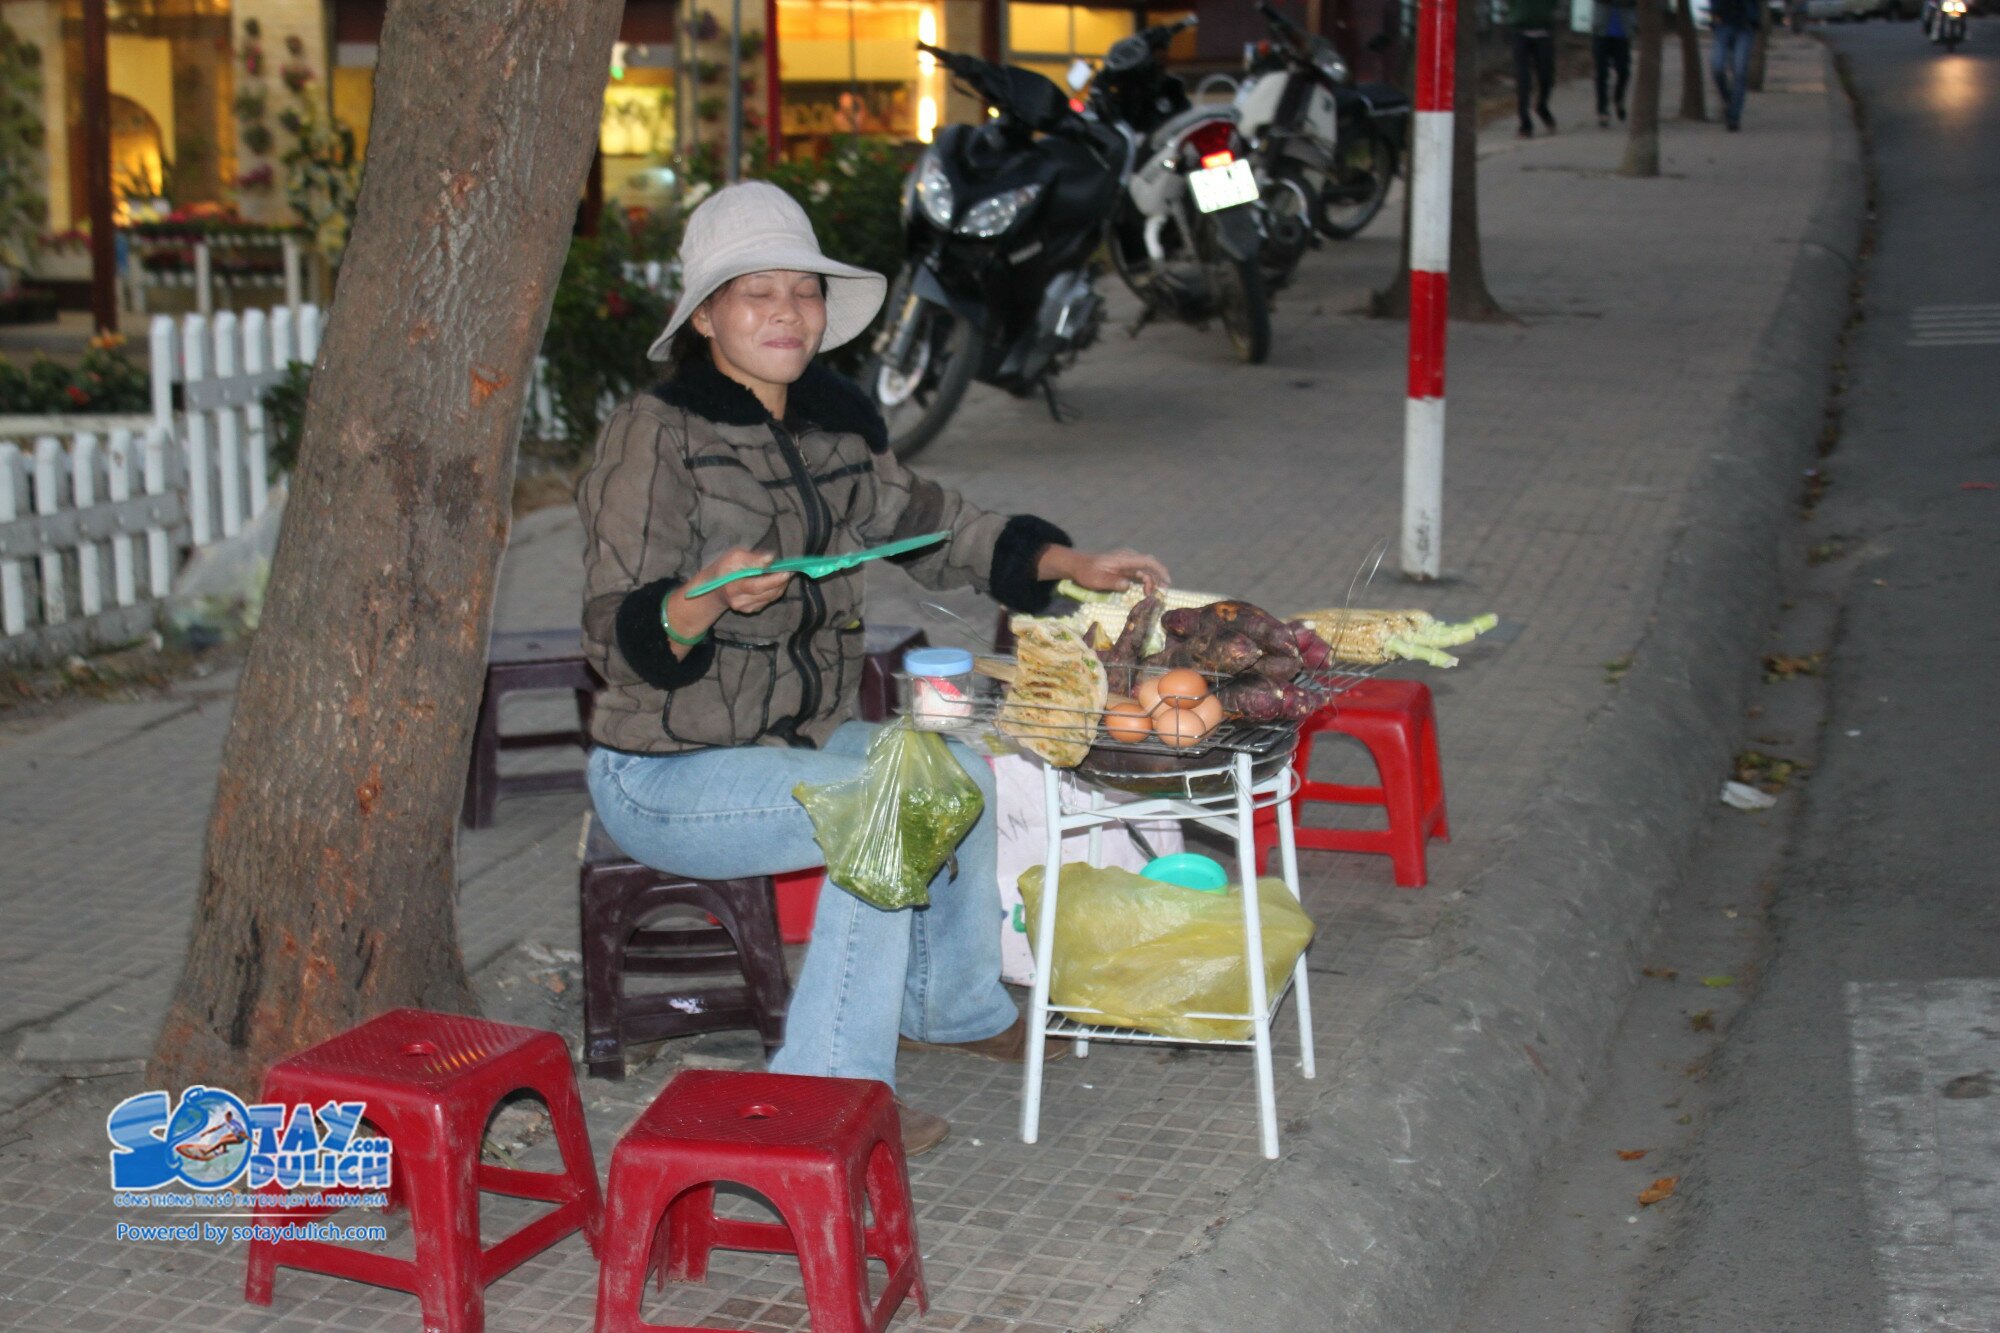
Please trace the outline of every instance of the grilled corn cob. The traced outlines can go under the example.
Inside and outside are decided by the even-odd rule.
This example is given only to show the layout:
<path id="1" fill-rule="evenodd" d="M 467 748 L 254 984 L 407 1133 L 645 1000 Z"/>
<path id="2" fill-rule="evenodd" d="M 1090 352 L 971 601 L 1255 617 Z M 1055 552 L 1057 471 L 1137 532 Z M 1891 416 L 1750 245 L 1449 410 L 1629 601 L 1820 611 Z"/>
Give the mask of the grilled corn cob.
<path id="1" fill-rule="evenodd" d="M 1121 633 L 1131 610 L 1145 595 L 1143 588 L 1136 585 L 1122 592 L 1108 593 L 1086 589 L 1068 580 L 1063 580 L 1057 584 L 1057 593 L 1080 603 L 1080 609 L 1070 621 L 1082 633 L 1087 633 L 1090 625 L 1097 625 L 1114 642 Z M 1226 599 L 1220 595 L 1185 591 L 1180 589 L 1160 588 L 1155 592 L 1163 601 L 1163 611 L 1204 607 Z M 1157 652 L 1164 646 L 1164 633 L 1156 627 L 1145 647 L 1145 656 Z"/>
<path id="2" fill-rule="evenodd" d="M 1461 623 L 1444 623 L 1422 610 L 1374 610 L 1351 608 L 1330 608 L 1300 615 L 1329 646 L 1335 659 L 1355 664 L 1374 665 L 1398 659 L 1418 660 L 1437 667 L 1455 666 L 1458 659 L 1442 649 L 1468 642 L 1497 624 L 1497 617 L 1489 613 Z"/>

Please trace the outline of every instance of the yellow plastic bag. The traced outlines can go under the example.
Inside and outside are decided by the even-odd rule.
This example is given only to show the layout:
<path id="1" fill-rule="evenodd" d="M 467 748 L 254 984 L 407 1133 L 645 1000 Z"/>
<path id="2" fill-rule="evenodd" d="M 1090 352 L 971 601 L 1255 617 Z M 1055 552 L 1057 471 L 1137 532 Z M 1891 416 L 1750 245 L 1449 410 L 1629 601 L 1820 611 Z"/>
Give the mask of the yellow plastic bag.
<path id="1" fill-rule="evenodd" d="M 1063 867 L 1049 996 L 1053 1004 L 1093 1008 L 1100 1014 L 1078 1015 L 1079 1021 L 1194 1039 L 1248 1039 L 1250 1022 L 1183 1017 L 1187 1012 L 1248 1013 L 1249 1000 L 1240 887 L 1210 894 L 1150 880 L 1126 870 L 1070 864 Z M 1258 880 L 1267 992 L 1274 995 L 1313 936 L 1313 923 L 1279 878 Z M 1031 944 L 1036 938 L 1044 869 L 1037 865 L 1020 876 Z"/>
<path id="2" fill-rule="evenodd" d="M 862 773 L 854 779 L 817 786 L 799 784 L 792 793 L 806 809 L 826 858 L 828 877 L 839 887 L 886 911 L 928 905 L 928 885 L 980 817 L 984 801 L 979 789 L 937 733 L 915 729 L 900 721 L 880 729 L 870 742 Z"/>

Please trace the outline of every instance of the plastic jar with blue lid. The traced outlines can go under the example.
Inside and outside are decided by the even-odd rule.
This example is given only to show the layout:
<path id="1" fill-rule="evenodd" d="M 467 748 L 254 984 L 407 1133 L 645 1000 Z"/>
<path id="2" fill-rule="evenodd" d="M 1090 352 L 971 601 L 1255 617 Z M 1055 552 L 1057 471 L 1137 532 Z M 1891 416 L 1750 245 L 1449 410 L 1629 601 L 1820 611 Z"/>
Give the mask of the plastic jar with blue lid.
<path id="1" fill-rule="evenodd" d="M 974 710 L 972 691 L 973 655 L 967 650 L 945 647 L 908 649 L 903 658 L 903 671 L 908 681 L 908 701 L 906 713 L 914 726 L 932 730 L 948 730 L 960 727 L 972 718 Z"/>

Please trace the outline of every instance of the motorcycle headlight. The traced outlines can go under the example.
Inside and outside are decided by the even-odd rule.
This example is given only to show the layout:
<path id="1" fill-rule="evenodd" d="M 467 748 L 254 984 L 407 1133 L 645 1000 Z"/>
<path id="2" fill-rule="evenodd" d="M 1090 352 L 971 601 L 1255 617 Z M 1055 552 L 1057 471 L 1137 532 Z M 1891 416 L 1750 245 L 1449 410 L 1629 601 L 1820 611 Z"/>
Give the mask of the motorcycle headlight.
<path id="1" fill-rule="evenodd" d="M 942 164 L 934 155 L 926 154 L 920 167 L 916 190 L 917 198 L 927 218 L 937 227 L 947 230 L 951 228 L 955 207 L 953 188 Z"/>
<path id="2" fill-rule="evenodd" d="M 1039 196 L 1042 187 L 1038 184 L 1030 184 L 989 197 L 972 206 L 956 230 L 960 234 L 982 239 L 996 237 L 1008 231 Z"/>
<path id="3" fill-rule="evenodd" d="M 1967 8 L 1963 0 L 1944 0 L 1941 9 L 1945 15 L 1957 17 L 1962 16 L 1967 12 Z"/>

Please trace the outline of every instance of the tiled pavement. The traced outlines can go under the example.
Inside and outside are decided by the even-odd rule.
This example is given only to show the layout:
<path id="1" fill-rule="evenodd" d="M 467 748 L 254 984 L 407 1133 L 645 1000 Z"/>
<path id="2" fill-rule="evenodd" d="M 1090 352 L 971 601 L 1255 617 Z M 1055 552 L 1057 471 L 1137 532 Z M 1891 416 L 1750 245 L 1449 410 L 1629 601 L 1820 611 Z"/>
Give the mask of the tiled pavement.
<path id="1" fill-rule="evenodd" d="M 1484 140 L 1481 187 L 1487 274 L 1518 323 L 1453 328 L 1444 583 L 1414 589 L 1385 574 L 1357 602 L 1417 602 L 1450 617 L 1497 609 L 1504 625 L 1454 673 L 1435 673 L 1456 841 L 1432 850 L 1430 889 L 1399 893 L 1378 858 L 1305 853 L 1306 901 L 1320 929 L 1311 957 L 1322 1080 L 1379 1006 L 1440 964 L 1438 929 L 1470 875 L 1512 836 L 1525 798 L 1560 765 L 1611 688 L 1604 665 L 1633 652 L 1694 470 L 1731 446 L 1724 410 L 1774 306 L 1824 171 L 1829 85 L 1817 45 L 1782 39 L 1742 135 L 1669 124 L 1663 180 L 1616 178 L 1621 136 L 1584 129 L 1530 142 Z M 392 1292 L 283 1271 L 269 1311 L 242 1305 L 240 1249 L 120 1244 L 106 1179 L 103 1114 L 129 1092 L 175 974 L 229 697 L 221 679 L 188 683 L 160 701 L 93 707 L 0 740 L 0 1325 L 51 1330 L 414 1328 L 415 1301 Z M 1042 512 L 1089 541 L 1158 551 L 1185 585 L 1235 593 L 1287 612 L 1340 599 L 1376 542 L 1395 539 L 1400 473 L 1402 327 L 1351 314 L 1395 263 L 1392 223 L 1311 256 L 1277 310 L 1276 352 L 1263 368 L 1228 364 L 1219 333 L 1154 326 L 1133 342 L 1114 327 L 1064 381 L 1079 422 L 1055 427 L 1038 404 L 980 391 L 921 466 L 993 508 Z M 898 1327 L 1036 1332 L 1112 1326 L 1165 1264 L 1200 1247 L 1208 1230 L 1255 1207 L 1261 1181 L 1286 1167 L 1258 1157 L 1247 1057 L 1237 1052 L 1103 1045 L 1050 1071 L 1041 1144 L 1017 1142 L 1018 1073 L 949 1056 L 905 1057 L 902 1095 L 952 1119 L 953 1138 L 912 1170 L 934 1305 Z M 497 826 L 461 840 L 463 943 L 491 1012 L 577 1032 L 574 950 L 573 861 L 581 796 L 504 802 Z M 726 1255 L 703 1286 L 668 1289 L 652 1315 L 753 1329 L 807 1328 L 795 1265 Z M 502 623 L 540 627 L 574 620 L 578 563 L 573 519 L 551 510 L 520 523 L 504 577 Z M 489 1328 L 511 1331 L 589 1328 L 595 1268 L 574 1238 L 489 1289 Z M 623 1084 L 583 1084 L 601 1169 L 617 1135 L 681 1060 L 750 1061 L 749 1040 L 726 1034 L 662 1049 Z M 1289 1060 L 1290 1019 L 1279 1025 L 1280 1126 L 1314 1095 Z M 885 577 L 870 586 L 877 620 L 907 619 L 918 597 Z M 1585 125 L 1581 90 L 1565 88 L 1556 106 L 1566 125 Z"/>

